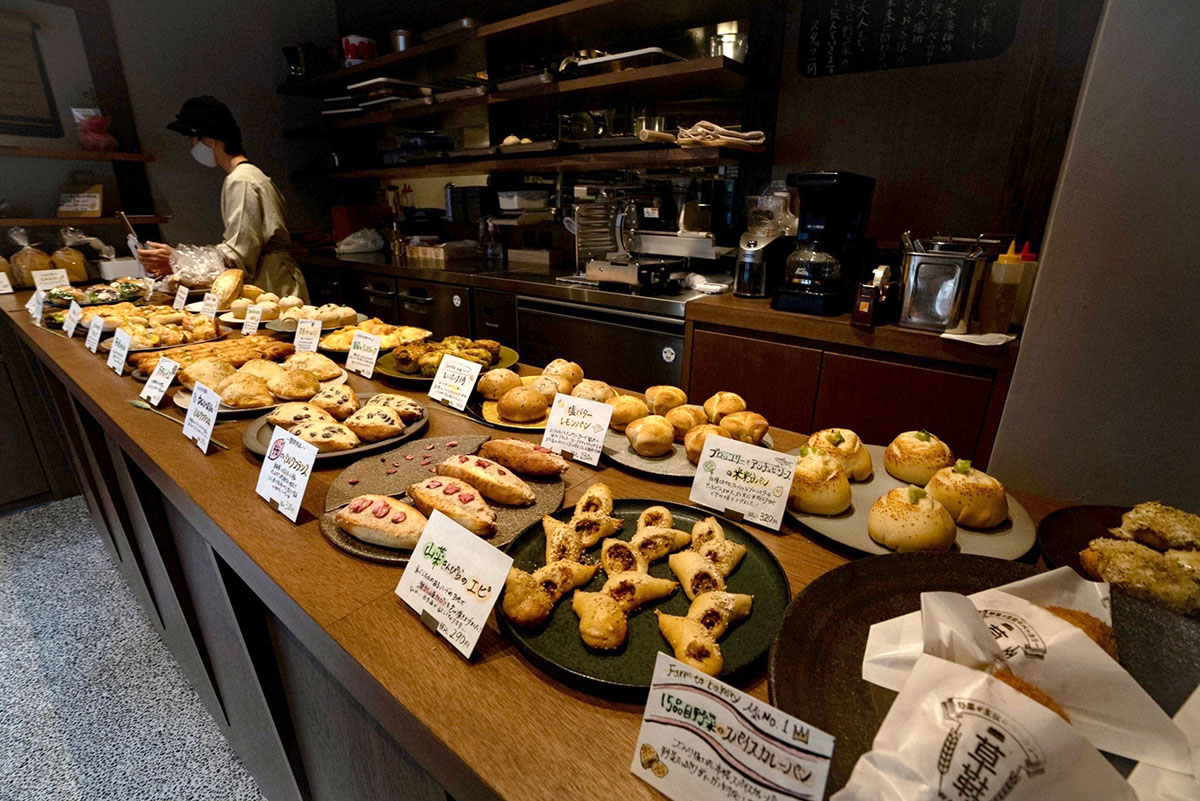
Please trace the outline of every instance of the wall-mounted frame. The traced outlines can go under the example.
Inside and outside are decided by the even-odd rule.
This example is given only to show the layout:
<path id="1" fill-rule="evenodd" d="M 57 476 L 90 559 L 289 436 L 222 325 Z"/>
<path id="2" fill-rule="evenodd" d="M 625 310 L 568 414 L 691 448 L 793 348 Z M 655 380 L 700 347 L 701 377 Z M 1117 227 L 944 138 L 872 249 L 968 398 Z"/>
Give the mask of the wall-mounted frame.
<path id="1" fill-rule="evenodd" d="M 37 30 L 34 22 L 22 15 L 11 11 L 0 11 L 0 134 L 56 138 L 62 137 L 63 131 L 45 64 L 37 40 Z"/>

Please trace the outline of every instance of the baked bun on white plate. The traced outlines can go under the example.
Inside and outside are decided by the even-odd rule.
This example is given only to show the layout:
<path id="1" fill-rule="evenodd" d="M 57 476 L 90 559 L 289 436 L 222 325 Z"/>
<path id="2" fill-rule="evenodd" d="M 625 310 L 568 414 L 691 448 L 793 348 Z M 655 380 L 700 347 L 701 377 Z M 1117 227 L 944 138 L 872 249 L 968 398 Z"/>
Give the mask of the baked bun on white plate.
<path id="1" fill-rule="evenodd" d="M 982 471 L 973 468 L 969 460 L 958 460 L 954 466 L 938 470 L 930 480 L 925 488 L 930 497 L 942 504 L 954 520 L 960 525 L 979 528 L 989 528 L 999 525 L 1008 517 L 1007 493 L 1000 481 Z"/>
<path id="2" fill-rule="evenodd" d="M 810 514 L 835 515 L 842 513 L 851 505 L 851 491 L 848 478 L 838 462 L 823 449 L 804 446 L 800 450 L 800 454 L 789 493 L 788 506 L 794 510 Z"/>
<path id="3" fill-rule="evenodd" d="M 868 515 L 868 533 L 874 541 L 889 549 L 900 552 L 929 551 L 948 551 L 954 544 L 957 532 L 954 521 L 942 505 L 928 496 L 924 489 L 910 485 L 893 489 L 878 499 L 873 505 Z"/>
<path id="4" fill-rule="evenodd" d="M 955 465 L 955 458 L 949 446 L 934 435 L 924 429 L 900 433 L 889 445 L 885 452 L 884 462 L 887 472 L 901 481 L 922 486 L 928 483 L 937 471 Z"/>
<path id="5" fill-rule="evenodd" d="M 873 469 L 872 460 L 870 454 L 856 433 L 846 428 L 828 428 L 812 434 L 806 444 L 811 448 L 822 448 L 839 463 L 849 479 L 853 481 L 864 481 L 871 476 Z"/>

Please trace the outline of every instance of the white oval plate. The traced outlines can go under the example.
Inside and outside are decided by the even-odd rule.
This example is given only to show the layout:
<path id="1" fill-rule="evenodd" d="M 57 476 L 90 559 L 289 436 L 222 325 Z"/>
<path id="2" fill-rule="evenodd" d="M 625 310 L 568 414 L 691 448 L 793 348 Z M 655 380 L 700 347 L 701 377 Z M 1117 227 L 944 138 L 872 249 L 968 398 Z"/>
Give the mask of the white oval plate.
<path id="1" fill-rule="evenodd" d="M 223 402 L 218 409 L 218 415 L 232 416 L 262 413 L 270 410 L 290 401 L 281 401 L 274 404 L 260 407 L 240 408 L 226 406 Z M 172 397 L 172 402 L 178 407 L 185 410 L 189 408 L 192 396 L 192 392 L 188 388 L 180 387 Z M 340 376 L 330 380 L 319 382 L 322 390 L 343 384 L 347 381 L 348 373 L 343 369 Z"/>

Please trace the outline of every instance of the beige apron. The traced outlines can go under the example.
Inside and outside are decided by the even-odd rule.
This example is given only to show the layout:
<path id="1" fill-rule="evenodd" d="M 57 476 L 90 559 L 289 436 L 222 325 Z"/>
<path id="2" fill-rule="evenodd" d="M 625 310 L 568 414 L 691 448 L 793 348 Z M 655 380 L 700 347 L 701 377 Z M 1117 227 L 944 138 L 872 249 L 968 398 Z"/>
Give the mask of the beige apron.
<path id="1" fill-rule="evenodd" d="M 224 241 L 218 246 L 229 261 L 246 272 L 245 281 L 280 296 L 297 295 L 307 303 L 309 299 L 305 281 L 299 266 L 288 250 L 290 246 L 290 235 L 284 223 L 283 199 L 271 180 L 256 166 L 248 162 L 242 162 L 234 167 L 223 183 L 221 199 L 222 215 L 225 226 Z"/>

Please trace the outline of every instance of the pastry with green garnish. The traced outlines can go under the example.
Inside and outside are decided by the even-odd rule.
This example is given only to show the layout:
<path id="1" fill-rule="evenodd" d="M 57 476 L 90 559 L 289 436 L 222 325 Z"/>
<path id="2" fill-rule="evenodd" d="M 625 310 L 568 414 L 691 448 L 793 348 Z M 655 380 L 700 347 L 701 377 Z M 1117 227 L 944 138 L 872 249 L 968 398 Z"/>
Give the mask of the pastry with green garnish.
<path id="1" fill-rule="evenodd" d="M 924 429 L 913 431 L 907 431 L 897 436 L 888 447 L 885 452 L 884 462 L 886 471 L 899 480 L 924 487 L 938 470 L 955 465 L 955 457 L 949 446 L 935 435 Z"/>
<path id="2" fill-rule="evenodd" d="M 871 476 L 873 469 L 870 453 L 855 432 L 846 428 L 828 428 L 812 434 L 806 443 L 808 447 L 823 449 L 840 464 L 848 479 L 852 481 L 864 481 Z"/>

